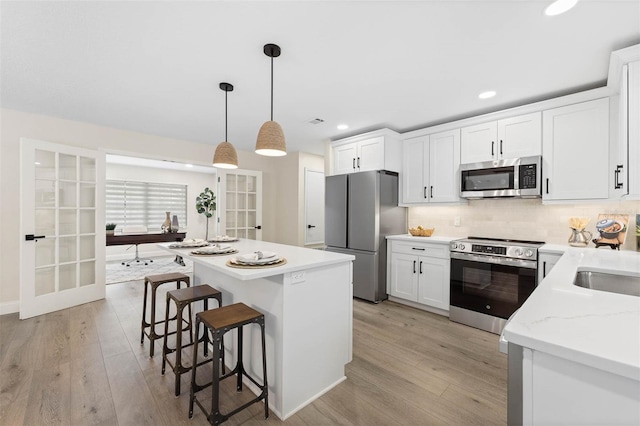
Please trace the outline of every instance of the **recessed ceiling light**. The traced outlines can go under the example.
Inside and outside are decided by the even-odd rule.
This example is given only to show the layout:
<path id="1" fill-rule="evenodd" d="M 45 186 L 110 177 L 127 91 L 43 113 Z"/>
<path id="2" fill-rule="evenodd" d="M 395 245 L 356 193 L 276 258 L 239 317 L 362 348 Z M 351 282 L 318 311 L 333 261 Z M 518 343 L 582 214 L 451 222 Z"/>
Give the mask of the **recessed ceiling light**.
<path id="1" fill-rule="evenodd" d="M 545 10 L 545 14 L 549 16 L 553 16 L 561 14 L 566 12 L 572 8 L 577 4 L 578 0 L 557 0 L 549 5 Z"/>
<path id="2" fill-rule="evenodd" d="M 480 93 L 478 96 L 479 99 L 486 99 L 494 97 L 496 94 L 496 92 L 494 91 L 487 91 Z"/>
<path id="3" fill-rule="evenodd" d="M 337 127 L 337 129 L 341 130 L 345 130 L 349 128 L 349 126 L 345 124 L 339 124 Z"/>
<path id="4" fill-rule="evenodd" d="M 35 161 L 37 162 L 34 162 L 35 165 L 39 165 L 42 163 Z"/>

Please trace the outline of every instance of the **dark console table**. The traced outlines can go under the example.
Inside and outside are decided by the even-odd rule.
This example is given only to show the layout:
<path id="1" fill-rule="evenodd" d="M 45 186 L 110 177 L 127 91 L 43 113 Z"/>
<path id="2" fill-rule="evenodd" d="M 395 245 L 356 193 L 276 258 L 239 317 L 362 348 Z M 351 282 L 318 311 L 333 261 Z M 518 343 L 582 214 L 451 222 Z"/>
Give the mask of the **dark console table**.
<path id="1" fill-rule="evenodd" d="M 127 262 L 122 262 L 123 265 L 130 266 L 131 263 L 143 261 L 147 266 L 148 262 L 154 262 L 150 259 L 142 259 L 139 257 L 138 244 L 169 242 L 178 242 L 183 241 L 186 235 L 186 232 L 179 232 L 175 233 L 151 233 L 129 234 L 107 235 L 106 238 L 106 246 L 123 245 L 135 245 L 136 252 L 134 258 Z M 175 258 L 177 263 L 181 263 L 182 259 Z"/>

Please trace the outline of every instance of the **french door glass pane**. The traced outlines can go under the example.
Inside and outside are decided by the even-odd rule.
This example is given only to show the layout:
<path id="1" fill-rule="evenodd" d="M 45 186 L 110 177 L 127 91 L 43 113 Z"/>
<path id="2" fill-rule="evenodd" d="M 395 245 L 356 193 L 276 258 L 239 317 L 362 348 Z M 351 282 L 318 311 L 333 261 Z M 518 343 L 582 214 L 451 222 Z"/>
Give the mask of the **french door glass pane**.
<path id="1" fill-rule="evenodd" d="M 256 230 L 254 228 L 250 228 L 248 229 L 247 230 L 247 237 L 250 239 L 256 239 Z"/>
<path id="2" fill-rule="evenodd" d="M 94 207 L 96 203 L 95 196 L 96 188 L 95 184 L 81 183 L 80 186 L 80 207 Z"/>
<path id="3" fill-rule="evenodd" d="M 39 150 L 37 148 L 35 151 L 35 179 L 43 179 L 52 180 L 56 179 L 55 168 L 55 152 Z"/>
<path id="4" fill-rule="evenodd" d="M 95 283 L 95 261 L 80 262 L 80 286 L 91 285 Z"/>
<path id="5" fill-rule="evenodd" d="M 43 207 L 47 207 L 51 208 L 55 207 L 55 181 L 43 180 L 35 180 L 35 204 L 36 208 Z"/>
<path id="6" fill-rule="evenodd" d="M 236 203 L 237 196 L 236 198 L 236 193 L 232 192 L 227 192 L 227 209 L 229 209 L 233 210 L 237 209 L 237 201 Z"/>
<path id="7" fill-rule="evenodd" d="M 256 226 L 257 225 L 256 220 L 256 212 L 254 211 L 248 211 L 247 214 L 247 226 L 252 228 Z"/>
<path id="8" fill-rule="evenodd" d="M 237 190 L 239 193 L 246 192 L 247 190 L 247 179 L 245 175 L 237 175 Z"/>
<path id="9" fill-rule="evenodd" d="M 56 269 L 55 265 L 50 267 L 36 269 L 35 274 L 35 295 L 38 296 L 55 292 L 55 273 Z"/>
<path id="10" fill-rule="evenodd" d="M 77 231 L 77 211 L 74 209 L 68 209 L 66 210 L 59 210 L 59 235 L 75 235 Z"/>
<path id="11" fill-rule="evenodd" d="M 95 236 L 80 236 L 80 260 L 95 259 Z"/>
<path id="12" fill-rule="evenodd" d="M 77 180 L 76 157 L 71 155 L 59 154 L 59 172 L 58 179 L 65 180 Z"/>
<path id="13" fill-rule="evenodd" d="M 77 248 L 76 235 L 71 237 L 63 237 L 59 238 L 59 253 L 58 262 L 64 263 L 65 262 L 75 262 L 77 259 Z"/>
<path id="14" fill-rule="evenodd" d="M 246 205 L 246 195 L 244 194 L 238 194 L 238 210 L 244 210 L 247 208 Z"/>
<path id="15" fill-rule="evenodd" d="M 59 181 L 59 207 L 77 207 L 77 200 L 76 196 L 77 190 L 77 183 L 75 182 Z"/>
<path id="16" fill-rule="evenodd" d="M 55 210 L 51 209 L 35 209 L 35 231 L 36 235 L 55 236 Z"/>
<path id="17" fill-rule="evenodd" d="M 228 174 L 227 177 L 227 191 L 233 191 L 231 192 L 237 191 L 236 179 L 236 175 L 232 174 Z"/>
<path id="18" fill-rule="evenodd" d="M 39 267 L 47 265 L 51 265 L 55 263 L 55 245 L 56 241 L 55 237 L 49 237 L 51 238 L 40 239 L 36 241 L 35 258 L 35 266 Z"/>
<path id="19" fill-rule="evenodd" d="M 95 229 L 95 210 L 94 209 L 90 210 L 80 210 L 79 215 L 80 213 L 80 234 L 94 233 Z"/>
<path id="20" fill-rule="evenodd" d="M 243 228 L 247 226 L 246 223 L 246 214 L 243 212 L 238 212 L 238 228 Z"/>
<path id="21" fill-rule="evenodd" d="M 94 158 L 80 157 L 80 180 L 86 182 L 96 182 L 96 164 Z"/>
<path id="22" fill-rule="evenodd" d="M 77 284 L 77 272 L 76 274 L 77 266 L 75 262 L 70 264 L 64 264 L 59 266 L 59 291 L 71 289 L 76 288 Z"/>
<path id="23" fill-rule="evenodd" d="M 237 232 L 237 237 L 240 238 L 246 238 L 247 232 L 246 234 L 246 229 L 238 229 Z"/>
<path id="24" fill-rule="evenodd" d="M 256 206 L 257 204 L 256 200 L 257 198 L 255 193 L 251 194 L 247 194 L 247 209 L 252 210 L 256 210 Z"/>
<path id="25" fill-rule="evenodd" d="M 235 228 L 237 227 L 236 216 L 236 212 L 234 211 L 227 211 L 226 214 L 226 220 L 227 228 Z"/>
<path id="26" fill-rule="evenodd" d="M 247 176 L 247 192 L 251 192 L 255 193 L 256 192 L 257 184 L 257 177 L 255 176 Z"/>

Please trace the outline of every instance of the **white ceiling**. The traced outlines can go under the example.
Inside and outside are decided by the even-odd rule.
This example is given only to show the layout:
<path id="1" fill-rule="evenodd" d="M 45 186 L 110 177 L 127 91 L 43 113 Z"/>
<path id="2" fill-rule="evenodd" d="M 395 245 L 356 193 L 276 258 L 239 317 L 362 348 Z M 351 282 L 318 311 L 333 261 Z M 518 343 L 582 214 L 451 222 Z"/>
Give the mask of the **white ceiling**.
<path id="1" fill-rule="evenodd" d="M 260 124 L 269 119 L 270 61 L 262 51 L 264 43 L 276 43 L 282 47 L 282 55 L 274 60 L 274 119 L 283 126 L 289 150 L 323 154 L 323 141 L 385 127 L 401 132 L 594 87 L 605 86 L 611 51 L 640 43 L 640 0 L 583 0 L 564 16 L 548 17 L 542 13 L 550 1 L 498 0 L 443 1 L 194 1 L 90 1 L 0 2 L 1 36 L 1 107 L 216 145 L 224 139 L 224 92 L 217 87 L 221 81 L 232 83 L 236 89 L 229 93 L 229 139 L 238 149 L 252 151 Z M 476 95 L 485 90 L 496 90 L 499 94 L 493 99 L 479 100 Z M 319 125 L 308 124 L 314 117 L 325 120 Z M 349 124 L 349 130 L 337 130 L 339 122 Z"/>

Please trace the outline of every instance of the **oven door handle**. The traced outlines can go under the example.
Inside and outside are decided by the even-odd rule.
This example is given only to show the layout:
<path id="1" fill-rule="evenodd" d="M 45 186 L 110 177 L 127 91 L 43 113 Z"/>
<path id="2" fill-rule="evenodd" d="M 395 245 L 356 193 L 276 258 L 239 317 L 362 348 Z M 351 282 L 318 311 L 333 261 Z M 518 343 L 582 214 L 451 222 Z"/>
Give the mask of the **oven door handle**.
<path id="1" fill-rule="evenodd" d="M 451 258 L 453 259 L 474 261 L 481 263 L 489 263 L 531 269 L 537 269 L 537 262 L 533 260 L 516 259 L 487 255 L 479 255 L 467 253 L 463 253 L 451 252 Z"/>

